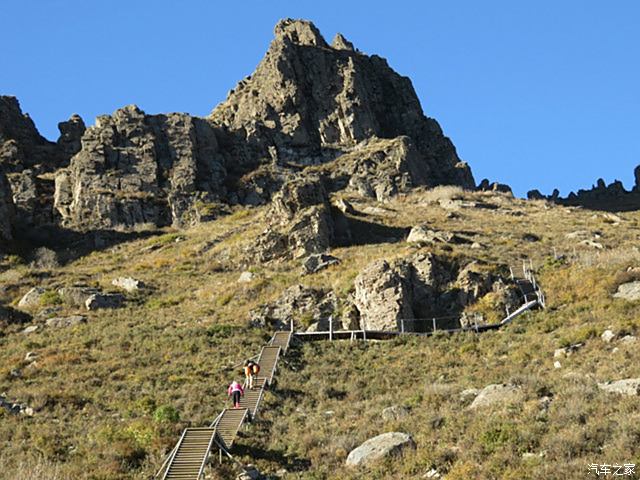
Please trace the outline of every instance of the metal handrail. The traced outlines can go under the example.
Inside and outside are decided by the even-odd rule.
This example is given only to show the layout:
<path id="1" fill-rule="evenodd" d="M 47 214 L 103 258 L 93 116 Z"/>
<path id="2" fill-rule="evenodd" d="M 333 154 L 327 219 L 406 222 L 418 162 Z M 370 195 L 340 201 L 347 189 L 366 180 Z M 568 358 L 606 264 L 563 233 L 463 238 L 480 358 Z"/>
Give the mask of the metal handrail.
<path id="1" fill-rule="evenodd" d="M 181 436 L 172 453 L 172 454 L 168 460 L 168 464 L 162 478 L 163 480 L 166 479 L 167 473 L 168 475 L 169 467 L 170 465 L 178 451 L 180 446 L 182 443 L 185 437 L 187 430 L 188 429 L 184 429 Z"/>

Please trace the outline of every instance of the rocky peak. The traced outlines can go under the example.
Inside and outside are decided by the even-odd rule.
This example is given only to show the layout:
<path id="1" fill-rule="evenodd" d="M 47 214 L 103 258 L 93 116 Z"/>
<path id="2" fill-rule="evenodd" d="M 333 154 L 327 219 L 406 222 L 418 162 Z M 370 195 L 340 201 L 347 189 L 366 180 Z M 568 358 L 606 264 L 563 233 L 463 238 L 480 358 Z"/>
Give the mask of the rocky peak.
<path id="1" fill-rule="evenodd" d="M 340 50 L 345 50 L 349 51 L 354 52 L 356 51 L 353 44 L 344 37 L 341 33 L 337 33 L 334 38 L 331 45 L 333 49 Z"/>
<path id="2" fill-rule="evenodd" d="M 40 164 L 45 170 L 50 170 L 56 166 L 59 160 L 55 145 L 40 135 L 29 115 L 23 113 L 17 98 L 10 96 L 0 96 L 0 162 L 7 173 L 18 172 L 26 168 L 31 168 Z"/>
<path id="3" fill-rule="evenodd" d="M 326 42 L 317 27 L 310 21 L 293 19 L 288 18 L 279 21 L 275 27 L 274 32 L 276 41 L 280 40 L 289 41 L 295 44 L 303 46 L 328 47 Z"/>
<path id="4" fill-rule="evenodd" d="M 60 132 L 60 136 L 57 143 L 60 148 L 69 158 L 77 153 L 81 148 L 81 139 L 86 129 L 83 119 L 78 114 L 73 114 L 69 119 L 69 120 L 58 123 L 58 128 Z"/>
<path id="5" fill-rule="evenodd" d="M 242 155 L 235 155 L 236 161 L 251 168 L 256 164 L 274 161 L 282 165 L 309 165 L 323 163 L 352 150 L 361 142 L 375 137 L 385 139 L 407 136 L 411 138 L 432 175 L 426 181 L 426 185 L 455 184 L 468 188 L 476 187 L 470 169 L 458 157 L 452 143 L 445 137 L 436 121 L 425 116 L 410 80 L 395 73 L 383 58 L 360 54 L 340 34 L 334 41 L 334 48 L 329 48 L 316 27 L 308 21 L 287 19 L 276 25 L 276 36 L 267 53 L 252 75 L 239 83 L 224 102 L 214 109 L 210 118 L 214 123 L 234 134 L 246 145 Z"/>

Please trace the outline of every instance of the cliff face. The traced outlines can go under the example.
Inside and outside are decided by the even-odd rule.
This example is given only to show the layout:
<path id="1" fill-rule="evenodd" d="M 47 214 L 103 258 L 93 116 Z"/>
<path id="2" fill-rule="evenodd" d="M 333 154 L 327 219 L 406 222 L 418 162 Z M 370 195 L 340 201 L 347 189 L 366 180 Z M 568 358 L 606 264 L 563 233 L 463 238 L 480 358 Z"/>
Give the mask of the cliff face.
<path id="1" fill-rule="evenodd" d="M 213 122 L 234 133 L 246 143 L 238 158 L 238 168 L 268 161 L 284 164 L 292 163 L 302 165 L 318 164 L 350 151 L 359 143 L 374 137 L 390 139 L 400 136 L 410 136 L 419 151 L 426 175 L 425 185 L 454 184 L 469 188 L 475 187 L 470 169 L 460 161 L 450 140 L 446 138 L 435 120 L 425 117 L 410 80 L 395 73 L 383 58 L 361 54 L 339 34 L 329 46 L 313 24 L 305 21 L 283 20 L 275 27 L 275 38 L 254 74 L 239 83 L 226 100 L 213 111 L 210 117 Z"/>
<path id="2" fill-rule="evenodd" d="M 142 224 L 187 226 L 198 221 L 204 209 L 197 206 L 216 200 L 225 194 L 223 184 L 226 174 L 213 129 L 207 122 L 185 114 L 147 115 L 135 106 L 128 106 L 117 111 L 111 116 L 103 116 L 82 136 L 82 149 L 72 159 L 68 168 L 56 174 L 55 207 L 62 217 L 63 224 L 76 228 L 109 228 Z"/>
<path id="3" fill-rule="evenodd" d="M 1 166 L 0 167 L 0 252 L 6 249 L 7 245 L 13 238 L 14 208 L 10 187 L 6 176 Z"/>
<path id="4" fill-rule="evenodd" d="M 43 226 L 61 226 L 74 230 L 106 229 L 142 225 L 186 227 L 216 215 L 224 204 L 266 204 L 288 182 L 307 176 L 307 167 L 321 165 L 329 193 L 345 189 L 383 201 L 413 187 L 446 184 L 475 188 L 470 168 L 458 158 L 452 142 L 444 136 L 436 121 L 425 116 L 409 79 L 394 72 L 383 58 L 363 54 L 339 34 L 330 46 L 312 23 L 298 20 L 283 20 L 276 26 L 274 40 L 253 75 L 240 83 L 206 120 L 185 114 L 148 115 L 131 105 L 99 118 L 89 129 L 77 114 L 59 125 L 61 136 L 55 143 L 44 139 L 13 97 L 0 97 L 0 163 L 7 174 L 20 232 Z"/>

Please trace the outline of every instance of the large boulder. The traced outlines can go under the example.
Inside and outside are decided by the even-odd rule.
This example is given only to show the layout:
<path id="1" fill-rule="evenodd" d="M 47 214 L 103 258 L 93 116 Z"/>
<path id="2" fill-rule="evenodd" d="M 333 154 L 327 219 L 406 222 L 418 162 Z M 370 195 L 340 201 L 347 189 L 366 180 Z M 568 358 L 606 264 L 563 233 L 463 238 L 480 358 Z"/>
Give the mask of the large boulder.
<path id="1" fill-rule="evenodd" d="M 33 287 L 22 297 L 18 303 L 18 308 L 30 309 L 41 305 L 42 296 L 45 294 L 46 290 L 41 287 Z"/>
<path id="2" fill-rule="evenodd" d="M 379 260 L 368 265 L 355 279 L 355 296 L 354 301 L 360 313 L 362 329 L 371 330 L 398 330 L 399 320 L 415 318 L 411 306 L 411 295 L 410 290 L 400 271 L 392 266 L 385 260 Z"/>
<path id="3" fill-rule="evenodd" d="M 197 223 L 208 210 L 207 205 L 219 199 L 225 192 L 223 183 L 226 176 L 223 158 L 219 152 L 215 130 L 205 121 L 185 114 L 147 115 L 134 105 L 117 110 L 113 115 L 98 117 L 95 125 L 87 129 L 82 138 L 82 149 L 72 158 L 69 167 L 57 173 L 55 180 L 55 207 L 61 216 L 64 225 L 74 228 L 109 228 L 142 224 L 186 226 Z"/>
<path id="4" fill-rule="evenodd" d="M 514 385 L 500 384 L 491 384 L 483 388 L 478 394 L 468 408 L 472 410 L 498 404 L 498 405 L 511 403 L 517 399 L 520 393 L 520 389 Z"/>
<path id="5" fill-rule="evenodd" d="M 616 292 L 613 294 L 614 298 L 619 298 L 624 299 L 630 301 L 635 301 L 640 300 L 640 281 L 634 281 L 619 285 Z"/>
<path id="6" fill-rule="evenodd" d="M 615 381 L 612 381 L 598 384 L 598 387 L 605 392 L 618 394 L 630 396 L 636 396 L 640 394 L 640 378 L 632 378 Z"/>
<path id="7" fill-rule="evenodd" d="M 101 293 L 97 293 L 89 296 L 85 302 L 85 306 L 87 310 L 109 309 L 121 307 L 124 301 L 124 297 L 120 294 Z"/>
<path id="8" fill-rule="evenodd" d="M 289 327 L 292 321 L 299 328 L 301 320 L 306 326 L 319 321 L 324 321 L 337 311 L 337 300 L 334 293 L 299 285 L 295 285 L 286 289 L 274 302 L 262 305 L 250 313 L 252 325 L 280 329 Z"/>
<path id="9" fill-rule="evenodd" d="M 391 455 L 398 454 L 407 448 L 415 449 L 416 445 L 410 435 L 400 432 L 388 432 L 372 438 L 366 441 L 358 447 L 350 452 L 346 461 L 346 465 L 352 467 L 366 467 L 382 459 Z"/>

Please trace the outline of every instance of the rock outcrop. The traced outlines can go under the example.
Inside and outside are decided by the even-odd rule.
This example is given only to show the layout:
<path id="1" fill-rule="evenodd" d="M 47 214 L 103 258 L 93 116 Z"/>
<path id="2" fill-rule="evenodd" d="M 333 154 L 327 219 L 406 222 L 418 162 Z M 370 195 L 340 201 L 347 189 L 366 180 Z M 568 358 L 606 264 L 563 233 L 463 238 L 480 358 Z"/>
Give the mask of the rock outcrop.
<path id="1" fill-rule="evenodd" d="M 432 326 L 431 319 L 439 317 L 438 328 L 466 326 L 463 313 L 466 308 L 472 306 L 487 294 L 494 295 L 495 301 L 501 308 L 508 307 L 513 310 L 518 304 L 518 298 L 515 292 L 516 287 L 510 279 L 484 271 L 475 261 L 462 266 L 430 253 L 419 253 L 390 263 L 383 260 L 376 260 L 363 269 L 355 280 L 355 303 L 360 313 L 363 328 L 374 330 L 396 330 L 403 327 L 407 331 L 419 331 Z"/>
<path id="2" fill-rule="evenodd" d="M 308 21 L 285 19 L 275 26 L 275 37 L 266 55 L 253 74 L 240 82 L 229 94 L 227 99 L 212 112 L 211 120 L 244 141 L 243 148 L 235 147 L 237 157 L 244 166 L 268 162 L 283 164 L 310 165 L 323 163 L 353 149 L 357 144 L 372 138 L 392 139 L 403 136 L 410 137 L 428 176 L 420 179 L 429 185 L 448 183 L 475 188 L 470 169 L 460 161 L 450 140 L 446 138 L 435 120 L 425 117 L 410 80 L 395 73 L 381 57 L 361 54 L 342 36 L 338 36 L 332 46 L 328 45 L 316 27 Z"/>
<path id="3" fill-rule="evenodd" d="M 520 390 L 518 387 L 512 385 L 500 384 L 491 384 L 493 385 L 488 385 L 481 390 L 468 408 L 473 409 L 481 408 L 496 404 L 503 404 L 515 401 L 518 397 Z"/>
<path id="4" fill-rule="evenodd" d="M 555 189 L 551 195 L 544 195 L 538 190 L 532 190 L 527 193 L 527 198 L 531 200 L 545 200 L 563 205 L 574 206 L 581 206 L 587 208 L 598 210 L 619 211 L 636 210 L 640 209 L 640 165 L 634 169 L 635 184 L 630 191 L 626 190 L 621 181 L 616 180 L 608 184 L 601 178 L 589 189 L 580 189 L 576 192 L 570 192 L 568 196 L 564 198 L 560 196 L 558 189 Z"/>
<path id="5" fill-rule="evenodd" d="M 101 229 L 140 224 L 188 226 L 198 222 L 207 210 L 207 205 L 219 199 L 225 193 L 223 184 L 226 175 L 224 160 L 220 154 L 214 129 L 206 122 L 185 114 L 147 115 L 134 105 L 117 110 L 112 116 L 100 116 L 95 125 L 86 130 L 82 138 L 82 149 L 72 159 L 68 168 L 58 172 L 55 179 L 55 207 L 61 216 L 63 224 L 75 228 Z"/>
<path id="6" fill-rule="evenodd" d="M 13 238 L 13 227 L 15 219 L 15 212 L 11 188 L 1 165 L 0 166 L 0 252 L 4 251 Z"/>
<path id="7" fill-rule="evenodd" d="M 358 447 L 350 452 L 346 461 L 346 465 L 353 467 L 367 466 L 384 458 L 391 455 L 398 454 L 407 448 L 415 449 L 416 445 L 410 435 L 400 432 L 388 432 L 372 438 L 366 441 Z"/>
<path id="8" fill-rule="evenodd" d="M 314 322 L 324 321 L 330 316 L 334 314 L 337 308 L 337 300 L 334 293 L 306 287 L 302 285 L 294 285 L 283 292 L 277 300 L 269 304 L 263 305 L 250 313 L 252 325 L 279 329 L 288 328 L 292 321 L 299 327 L 301 321 L 307 327 Z"/>
<path id="9" fill-rule="evenodd" d="M 296 179 L 309 176 L 308 167 L 313 165 L 322 178 L 324 190 L 311 190 L 321 196 L 286 218 L 277 234 L 261 238 L 265 258 L 278 258 L 282 251 L 291 251 L 295 257 L 324 252 L 334 240 L 334 226 L 327 194 L 341 189 L 383 201 L 417 186 L 456 185 L 471 189 L 476 187 L 469 167 L 459 159 L 452 143 L 443 134 L 437 122 L 425 116 L 409 79 L 396 74 L 382 57 L 364 55 L 340 34 L 329 46 L 315 26 L 308 21 L 287 19 L 276 24 L 274 40 L 254 73 L 240 83 L 206 120 L 185 114 L 147 115 L 133 105 L 99 117 L 89 129 L 77 114 L 59 124 L 60 136 L 56 143 L 44 139 L 13 97 L 0 97 L 0 165 L 7 173 L 21 233 L 44 226 L 79 231 L 166 225 L 183 228 L 218 215 L 222 204 L 260 205 L 274 200 L 274 211 L 290 202 L 305 204 L 304 198 L 286 198 L 297 190 L 279 191 Z M 7 239 L 10 224 L 2 198 L 7 193 L 0 173 L 0 235 Z"/>

